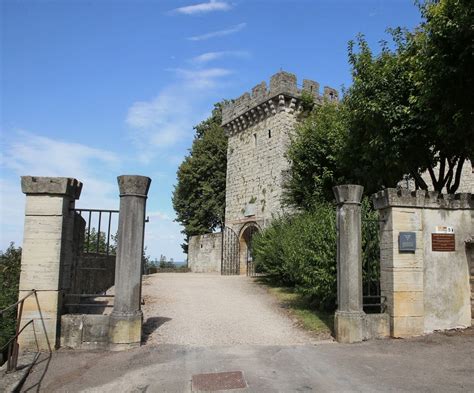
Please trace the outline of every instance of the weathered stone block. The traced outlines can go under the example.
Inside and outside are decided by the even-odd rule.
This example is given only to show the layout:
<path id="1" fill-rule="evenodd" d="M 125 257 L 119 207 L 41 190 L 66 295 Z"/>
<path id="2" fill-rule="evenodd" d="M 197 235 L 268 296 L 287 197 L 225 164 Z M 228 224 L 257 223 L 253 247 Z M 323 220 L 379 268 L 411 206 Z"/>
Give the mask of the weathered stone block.
<path id="1" fill-rule="evenodd" d="M 68 200 L 61 196 L 47 195 L 28 195 L 25 206 L 25 216 L 61 216 L 67 213 L 69 202 Z"/>
<path id="2" fill-rule="evenodd" d="M 48 351 L 50 347 L 52 349 L 57 347 L 59 343 L 56 335 L 58 324 L 57 318 L 43 318 L 42 321 L 39 317 L 35 318 L 32 316 L 25 315 L 21 322 L 21 326 L 23 326 L 33 318 L 34 318 L 34 323 L 27 326 L 19 336 L 18 340 L 21 350 L 29 350 L 34 351 L 39 347 L 40 351 Z"/>
<path id="3" fill-rule="evenodd" d="M 391 336 L 394 337 L 404 338 L 409 337 L 421 335 L 423 334 L 424 318 L 423 316 L 391 316 Z"/>
<path id="4" fill-rule="evenodd" d="M 85 314 L 83 317 L 83 325 L 82 346 L 89 349 L 96 348 L 104 348 L 108 345 L 110 324 L 109 323 L 110 319 L 110 315 L 91 315 Z"/>
<path id="5" fill-rule="evenodd" d="M 418 291 L 422 292 L 424 287 L 423 277 L 423 273 L 422 269 L 414 270 L 416 269 L 403 269 L 396 268 L 388 270 L 381 270 L 381 285 L 385 290 L 398 291 Z"/>
<path id="6" fill-rule="evenodd" d="M 139 346 L 141 341 L 142 323 L 142 313 L 132 316 L 117 316 L 112 313 L 110 317 L 109 339 L 110 345 L 110 349 L 115 350 L 122 350 L 127 348 L 131 348 Z"/>
<path id="7" fill-rule="evenodd" d="M 65 347 L 69 348 L 80 349 L 82 344 L 83 326 L 83 314 L 66 314 L 61 316 L 61 336 L 60 341 L 61 347 Z"/>
<path id="8" fill-rule="evenodd" d="M 363 341 L 364 337 L 365 317 L 365 313 L 361 312 L 352 312 L 336 311 L 335 316 L 335 332 L 337 341 L 341 343 L 352 343 L 359 342 Z"/>
<path id="9" fill-rule="evenodd" d="M 35 315 L 43 314 L 43 317 L 52 318 L 57 316 L 58 309 L 61 304 L 61 294 L 57 291 L 37 291 L 37 302 L 34 295 L 28 297 L 24 302 L 23 308 L 23 312 L 25 316 L 31 313 L 35 313 Z M 27 291 L 20 291 L 20 297 L 29 292 Z"/>
<path id="10" fill-rule="evenodd" d="M 75 199 L 79 199 L 82 188 L 82 183 L 76 179 L 63 177 L 49 177 L 27 176 L 21 176 L 21 184 L 22 192 L 26 194 L 37 194 L 58 195 L 67 196 Z"/>
<path id="11" fill-rule="evenodd" d="M 380 313 L 378 314 L 366 314 L 364 320 L 364 340 L 383 338 L 390 337 L 390 318 L 389 314 L 385 313 Z"/>
<path id="12" fill-rule="evenodd" d="M 424 316 L 424 312 L 423 291 L 417 291 L 419 292 L 411 291 L 399 291 L 387 293 L 386 297 L 387 303 L 390 304 L 391 316 Z"/>

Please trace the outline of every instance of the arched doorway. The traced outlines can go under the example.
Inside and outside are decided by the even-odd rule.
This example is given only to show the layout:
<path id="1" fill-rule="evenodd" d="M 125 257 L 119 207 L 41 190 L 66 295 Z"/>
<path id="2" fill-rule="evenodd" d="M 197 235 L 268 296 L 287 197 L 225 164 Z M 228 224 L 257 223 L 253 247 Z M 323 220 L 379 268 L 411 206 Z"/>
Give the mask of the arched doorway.
<path id="1" fill-rule="evenodd" d="M 239 261 L 240 259 L 240 275 L 246 275 L 251 276 L 255 275 L 255 263 L 253 258 L 252 245 L 252 240 L 254 235 L 260 231 L 259 226 L 255 222 L 251 222 L 244 225 L 240 232 L 239 240 L 240 250 Z"/>

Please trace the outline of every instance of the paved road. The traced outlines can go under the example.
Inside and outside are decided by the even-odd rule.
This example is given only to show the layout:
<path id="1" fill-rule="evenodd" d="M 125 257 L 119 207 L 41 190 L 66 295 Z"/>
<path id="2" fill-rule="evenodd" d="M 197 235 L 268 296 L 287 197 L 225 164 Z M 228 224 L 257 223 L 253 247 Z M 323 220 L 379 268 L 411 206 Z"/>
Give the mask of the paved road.
<path id="1" fill-rule="evenodd" d="M 132 351 L 117 353 L 110 352 L 106 353 L 59 351 L 54 354 L 41 385 L 41 392 L 70 392 L 119 393 L 123 392 L 172 393 L 182 393 L 191 392 L 191 379 L 194 374 L 230 371 L 243 371 L 248 388 L 239 390 L 228 390 L 223 392 L 267 393 L 316 392 L 474 392 L 474 329 L 452 335 L 436 334 L 416 339 L 402 340 L 382 340 L 349 345 L 335 344 L 276 346 L 246 345 L 195 347 L 176 345 L 147 345 Z M 36 391 L 36 384 L 44 372 L 44 367 L 47 363 L 43 362 L 27 381 L 24 391 Z"/>
<path id="2" fill-rule="evenodd" d="M 294 392 L 474 392 L 474 328 L 458 332 L 439 333 L 407 340 L 380 340 L 349 345 L 317 342 L 294 326 L 285 314 L 280 312 L 271 297 L 248 278 L 167 274 L 148 278 L 144 287 L 144 294 L 148 301 L 144 309 L 147 322 L 148 340 L 146 345 L 134 350 L 123 352 L 88 352 L 59 350 L 49 359 L 43 358 L 28 379 L 23 391 L 114 393 L 163 392 L 184 393 L 191 392 L 191 379 L 195 374 L 233 371 L 242 371 L 247 385 L 244 389 L 221 392 L 285 393 Z"/>
<path id="3" fill-rule="evenodd" d="M 186 273 L 153 274 L 145 278 L 143 288 L 145 303 L 143 308 L 147 343 L 162 344 L 173 344 L 193 346 L 226 345 L 242 344 L 275 345 L 307 344 L 315 341 L 312 337 L 298 327 L 278 305 L 273 297 L 263 288 L 249 277 Z"/>

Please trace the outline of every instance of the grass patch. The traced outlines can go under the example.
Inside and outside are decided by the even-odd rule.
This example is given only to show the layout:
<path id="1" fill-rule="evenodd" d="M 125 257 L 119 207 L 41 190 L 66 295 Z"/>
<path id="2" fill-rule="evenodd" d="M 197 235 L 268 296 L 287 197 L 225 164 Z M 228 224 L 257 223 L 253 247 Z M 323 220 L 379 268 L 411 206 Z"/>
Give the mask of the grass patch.
<path id="1" fill-rule="evenodd" d="M 333 335 L 334 329 L 334 314 L 327 312 L 315 309 L 309 301 L 300 294 L 295 292 L 293 288 L 282 287 L 264 278 L 258 278 L 257 282 L 266 286 L 269 292 L 278 299 L 282 307 L 288 310 L 292 317 L 296 319 L 301 327 L 319 336 L 329 336 Z"/>

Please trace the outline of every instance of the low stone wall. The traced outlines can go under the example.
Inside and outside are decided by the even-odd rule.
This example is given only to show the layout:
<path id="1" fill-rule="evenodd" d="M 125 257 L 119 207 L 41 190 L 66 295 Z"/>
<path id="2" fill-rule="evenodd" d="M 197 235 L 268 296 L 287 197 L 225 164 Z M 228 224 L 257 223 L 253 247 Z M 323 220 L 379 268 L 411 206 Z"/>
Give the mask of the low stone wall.
<path id="1" fill-rule="evenodd" d="M 66 314 L 61 316 L 61 347 L 65 347 L 75 349 L 84 349 L 88 350 L 103 349 L 107 349 L 109 342 L 109 329 L 110 315 L 78 314 Z"/>
<path id="2" fill-rule="evenodd" d="M 221 273 L 222 242 L 222 234 L 220 233 L 213 233 L 197 236 L 190 237 L 188 247 L 188 267 L 191 272 L 206 273 Z"/>
<path id="3" fill-rule="evenodd" d="M 381 285 L 382 295 L 386 296 L 388 311 L 391 321 L 391 335 L 395 337 L 406 337 L 446 329 L 471 326 L 471 295 L 467 240 L 473 236 L 474 228 L 474 200 L 472 194 L 443 195 L 433 192 L 387 189 L 374 195 L 373 199 L 375 207 L 380 210 L 381 226 L 380 242 L 381 252 Z M 410 234 L 415 241 L 412 252 L 400 250 L 399 242 L 403 232 Z M 438 240 L 452 242 L 447 246 L 443 244 L 437 245 Z"/>

